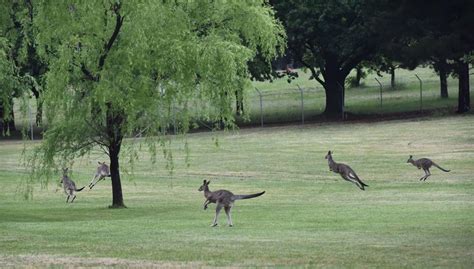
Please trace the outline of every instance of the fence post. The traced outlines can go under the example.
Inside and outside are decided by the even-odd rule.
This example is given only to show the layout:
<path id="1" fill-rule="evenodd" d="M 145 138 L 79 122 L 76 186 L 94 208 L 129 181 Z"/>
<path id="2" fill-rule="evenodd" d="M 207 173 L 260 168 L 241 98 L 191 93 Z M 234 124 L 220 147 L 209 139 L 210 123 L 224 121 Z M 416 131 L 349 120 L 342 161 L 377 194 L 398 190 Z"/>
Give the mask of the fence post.
<path id="1" fill-rule="evenodd" d="M 259 89 L 255 87 L 255 89 L 259 95 L 260 105 L 260 109 L 261 123 L 261 127 L 263 127 L 263 104 L 262 95 Z"/>
<path id="2" fill-rule="evenodd" d="M 380 87 L 380 107 L 382 111 L 383 103 L 383 98 L 382 93 L 383 87 L 380 81 L 376 78 L 375 79 L 379 85 Z"/>
<path id="3" fill-rule="evenodd" d="M 304 95 L 303 90 L 297 83 L 296 85 L 298 88 L 300 92 L 301 98 L 301 110 L 302 116 L 301 114 L 302 121 L 302 125 L 304 125 Z"/>
<path id="4" fill-rule="evenodd" d="M 30 99 L 28 99 L 28 106 L 29 120 L 30 130 L 31 138 L 32 142 L 34 140 L 33 127 L 32 114 L 30 104 Z"/>
<path id="5" fill-rule="evenodd" d="M 420 85 L 420 112 L 423 113 L 423 106 L 422 91 L 422 81 L 418 75 L 416 73 L 415 75 L 419 81 Z"/>

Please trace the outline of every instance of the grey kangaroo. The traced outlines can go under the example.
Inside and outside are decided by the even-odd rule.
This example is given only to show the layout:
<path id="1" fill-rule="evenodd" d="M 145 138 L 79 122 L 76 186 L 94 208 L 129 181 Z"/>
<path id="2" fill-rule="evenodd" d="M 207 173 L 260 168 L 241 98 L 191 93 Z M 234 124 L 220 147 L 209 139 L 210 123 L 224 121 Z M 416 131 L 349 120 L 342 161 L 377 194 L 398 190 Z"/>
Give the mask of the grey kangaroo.
<path id="1" fill-rule="evenodd" d="M 448 170 L 444 169 L 435 163 L 431 160 L 427 158 L 421 158 L 417 160 L 414 160 L 412 155 L 410 155 L 408 161 L 407 159 L 407 163 L 410 163 L 417 167 L 419 169 L 423 169 L 425 173 L 425 175 L 419 179 L 421 180 L 419 181 L 426 181 L 426 180 L 431 174 L 429 170 L 432 167 L 430 166 L 434 166 L 445 172 L 450 172 L 450 170 Z"/>
<path id="2" fill-rule="evenodd" d="M 333 160 L 331 151 L 328 151 L 327 155 L 324 158 L 328 160 L 329 170 L 334 172 L 340 174 L 342 178 L 357 185 L 361 190 L 365 190 L 364 186 L 365 188 L 369 186 L 360 180 L 360 179 L 352 168 L 345 164 L 341 163 L 337 163 Z"/>
<path id="3" fill-rule="evenodd" d="M 254 198 L 263 195 L 265 191 L 259 193 L 247 195 L 235 195 L 231 192 L 227 190 L 220 190 L 212 192 L 210 191 L 208 186 L 210 182 L 205 180 L 204 179 L 203 183 L 198 190 L 200 191 L 204 191 L 204 195 L 206 199 L 204 206 L 204 210 L 206 210 L 209 203 L 216 203 L 216 211 L 214 220 L 211 226 L 214 227 L 218 225 L 217 219 L 222 208 L 224 208 L 227 216 L 227 221 L 229 226 L 232 227 L 233 225 L 231 217 L 231 210 L 233 205 L 236 200 L 247 199 Z"/>
<path id="4" fill-rule="evenodd" d="M 104 162 L 98 162 L 99 165 L 93 178 L 92 179 L 90 184 L 88 185 L 91 190 L 98 182 L 106 177 L 110 177 L 110 170 L 108 165 Z"/>
<path id="5" fill-rule="evenodd" d="M 72 197 L 71 204 L 75 199 L 76 197 L 75 192 L 79 192 L 83 190 L 85 187 L 85 186 L 79 189 L 77 189 L 75 183 L 71 180 L 67 174 L 68 172 L 68 168 L 63 168 L 63 176 L 61 180 L 61 182 L 63 185 L 64 191 L 67 196 L 66 203 L 68 203 L 70 197 Z"/>

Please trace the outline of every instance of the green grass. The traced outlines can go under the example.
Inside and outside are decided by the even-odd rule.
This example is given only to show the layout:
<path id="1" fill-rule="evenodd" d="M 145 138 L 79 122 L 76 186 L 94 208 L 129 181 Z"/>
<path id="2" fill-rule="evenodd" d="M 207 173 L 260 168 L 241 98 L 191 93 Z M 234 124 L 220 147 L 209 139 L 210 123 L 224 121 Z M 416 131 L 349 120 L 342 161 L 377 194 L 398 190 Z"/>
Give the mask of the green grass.
<path id="1" fill-rule="evenodd" d="M 372 123 L 319 124 L 258 129 L 244 129 L 234 133 L 218 133 L 219 148 L 213 144 L 214 135 L 207 133 L 189 134 L 191 167 L 185 166 L 182 140 L 174 140 L 175 174 L 169 177 L 163 161 L 153 165 L 144 152 L 132 175 L 123 172 L 124 200 L 129 209 L 117 210 L 106 209 L 111 201 L 110 181 L 101 182 L 91 191 L 80 192 L 74 204 L 65 204 L 65 196 L 52 183 L 46 190 L 36 186 L 34 201 L 24 201 L 15 192 L 26 170 L 18 165 L 23 142 L 0 141 L 0 267 L 28 266 L 97 266 L 110 264 L 118 266 L 241 266 L 389 268 L 411 267 L 422 268 L 442 267 L 449 268 L 472 268 L 474 264 L 474 166 L 474 115 Z M 211 228 L 214 204 L 206 211 L 202 210 L 203 196 L 197 190 L 203 179 L 211 179 L 211 190 L 225 188 L 237 193 L 251 193 L 267 190 L 262 197 L 237 202 L 233 212 L 235 228 L 225 227 L 225 214 L 221 216 L 219 228 Z M 328 149 L 334 150 L 334 160 L 350 164 L 370 187 L 364 192 L 329 171 L 324 157 Z M 73 178 L 80 186 L 88 184 L 97 161 L 106 157 L 94 152 L 89 159 L 77 160 L 73 167 Z M 431 177 L 425 182 L 418 181 L 423 172 L 406 163 L 409 153 L 417 157 L 429 157 L 452 172 L 446 173 L 433 168 Z M 127 168 L 125 155 L 122 159 L 123 168 Z"/>

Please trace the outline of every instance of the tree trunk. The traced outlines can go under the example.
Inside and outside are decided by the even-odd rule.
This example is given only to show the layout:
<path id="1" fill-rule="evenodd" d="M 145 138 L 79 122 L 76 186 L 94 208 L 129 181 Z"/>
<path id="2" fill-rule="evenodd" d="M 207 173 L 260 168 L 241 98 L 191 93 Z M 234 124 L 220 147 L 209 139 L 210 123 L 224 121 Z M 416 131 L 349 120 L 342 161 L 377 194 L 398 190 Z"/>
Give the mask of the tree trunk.
<path id="1" fill-rule="evenodd" d="M 441 98 L 448 98 L 448 84 L 447 86 L 448 67 L 445 59 L 440 59 L 442 60 L 438 60 L 435 64 L 435 69 L 438 71 L 440 79 L 440 94 Z"/>
<path id="2" fill-rule="evenodd" d="M 362 78 L 362 67 L 358 66 L 356 68 L 356 77 L 355 82 L 353 86 L 355 87 L 359 87 L 360 86 L 360 82 Z"/>
<path id="3" fill-rule="evenodd" d="M 324 87 L 326 95 L 326 107 L 324 113 L 327 116 L 331 118 L 342 117 L 344 101 L 344 83 L 334 78 L 333 80 L 327 80 Z"/>
<path id="4" fill-rule="evenodd" d="M 107 134 L 109 138 L 109 144 L 108 148 L 110 160 L 110 167 L 112 190 L 112 204 L 109 208 L 124 208 L 126 207 L 123 201 L 123 197 L 121 183 L 119 165 L 119 155 L 121 147 L 123 136 L 121 128 L 124 120 L 122 114 L 112 109 L 112 104 L 108 102 L 107 107 L 107 128 Z"/>
<path id="5" fill-rule="evenodd" d="M 39 128 L 40 125 L 41 127 L 42 119 L 43 101 L 40 99 L 41 95 L 39 91 L 33 86 L 32 86 L 31 90 L 33 94 L 35 97 L 37 105 L 36 118 L 36 124 Z"/>
<path id="6" fill-rule="evenodd" d="M 396 85 L 395 84 L 395 67 L 393 66 L 390 67 L 391 83 L 391 88 L 394 89 Z"/>
<path id="7" fill-rule="evenodd" d="M 350 69 L 348 69 L 347 73 L 343 74 L 336 60 L 333 57 L 331 60 L 327 60 L 325 66 L 325 72 L 323 72 L 324 82 L 323 87 L 324 85 L 326 96 L 326 107 L 324 113 L 327 117 L 332 118 L 342 118 L 343 114 L 344 106 L 344 83 L 346 78 L 349 73 Z"/>
<path id="8" fill-rule="evenodd" d="M 36 124 L 39 128 L 41 126 L 42 122 L 43 101 L 39 99 L 37 99 L 37 103 L 36 120 Z"/>
<path id="9" fill-rule="evenodd" d="M 241 90 L 237 90 L 235 91 L 236 101 L 236 114 L 240 116 L 241 115 L 244 113 L 244 109 L 243 100 L 242 92 Z"/>
<path id="10" fill-rule="evenodd" d="M 114 144 L 109 147 L 110 163 L 111 180 L 112 188 L 112 204 L 109 208 L 125 208 L 123 200 L 123 195 L 121 185 L 120 173 L 119 168 L 119 156 L 121 144 L 121 140 L 120 142 Z"/>
<path id="11" fill-rule="evenodd" d="M 5 103 L 0 99 L 0 135 L 1 135 L 9 131 L 16 131 L 14 116 L 13 104 L 13 100 L 11 98 L 9 102 Z M 5 115 L 5 113 L 9 113 L 9 116 Z"/>
<path id="12" fill-rule="evenodd" d="M 448 94 L 447 75 L 446 71 L 445 69 L 441 69 L 439 70 L 440 82 L 440 94 L 441 98 L 447 98 L 449 97 Z"/>
<path id="13" fill-rule="evenodd" d="M 470 109 L 470 98 L 469 75 L 469 68 L 468 63 L 465 63 L 461 61 L 458 62 L 457 70 L 459 81 L 458 88 L 459 86 L 458 104 L 458 108 L 457 113 L 461 113 L 468 112 Z"/>

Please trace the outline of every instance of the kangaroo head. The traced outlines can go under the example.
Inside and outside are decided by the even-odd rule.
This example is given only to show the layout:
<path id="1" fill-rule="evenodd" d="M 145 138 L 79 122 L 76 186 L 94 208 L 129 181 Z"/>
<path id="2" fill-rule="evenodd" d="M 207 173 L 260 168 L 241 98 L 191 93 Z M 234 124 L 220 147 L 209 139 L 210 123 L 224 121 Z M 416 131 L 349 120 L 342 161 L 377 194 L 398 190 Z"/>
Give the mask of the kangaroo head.
<path id="1" fill-rule="evenodd" d="M 110 175 L 110 169 L 108 165 L 107 166 L 106 162 L 98 162 L 99 166 L 98 165 L 97 173 L 101 173 L 105 175 Z"/>
<path id="2" fill-rule="evenodd" d="M 62 168 L 63 174 L 65 176 L 67 176 L 68 170 L 68 168 Z"/>
<path id="3" fill-rule="evenodd" d="M 325 159 L 329 159 L 330 156 L 331 158 L 332 152 L 330 151 L 328 151 L 327 156 L 326 154 Z"/>
<path id="4" fill-rule="evenodd" d="M 198 191 L 204 191 L 208 185 L 209 185 L 210 181 L 203 180 L 203 184 L 199 187 Z"/>
<path id="5" fill-rule="evenodd" d="M 411 158 L 414 156 L 410 155 L 408 161 L 407 159 L 407 163 L 409 163 L 414 160 Z"/>

